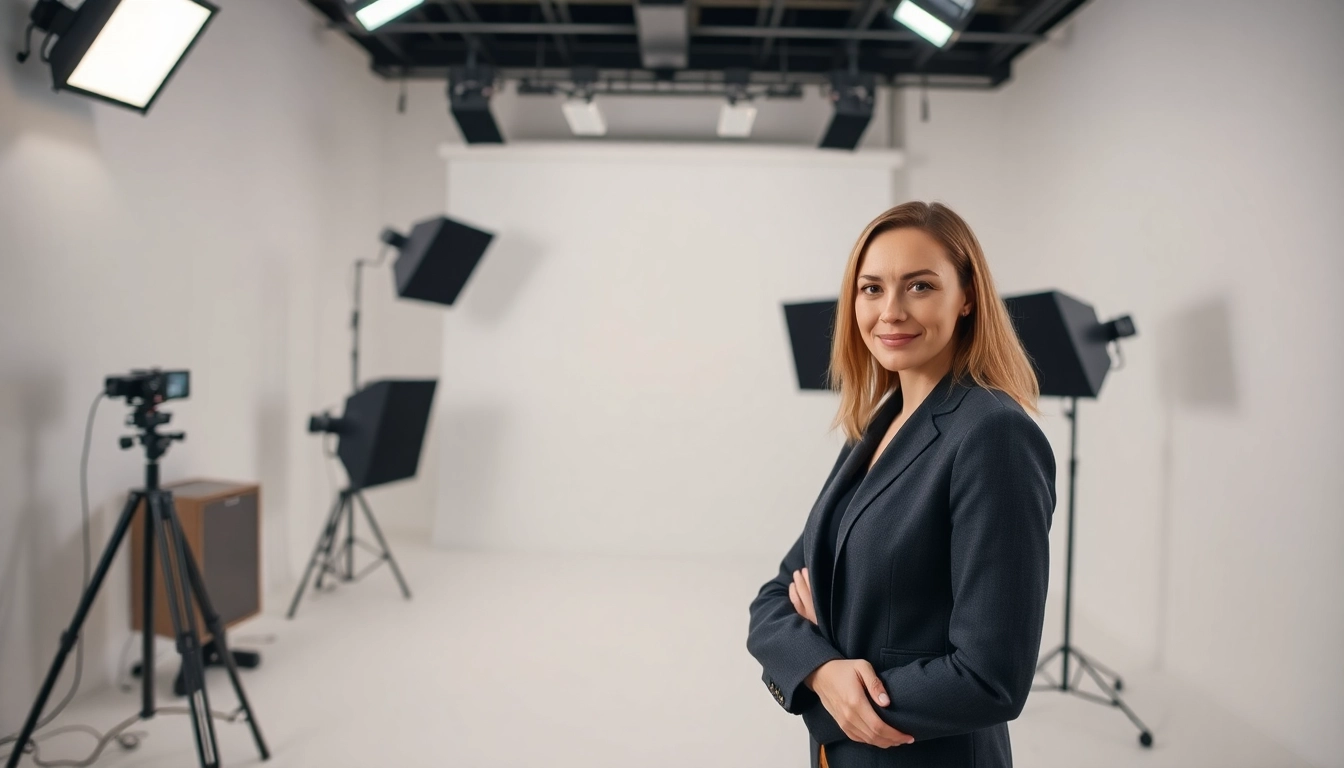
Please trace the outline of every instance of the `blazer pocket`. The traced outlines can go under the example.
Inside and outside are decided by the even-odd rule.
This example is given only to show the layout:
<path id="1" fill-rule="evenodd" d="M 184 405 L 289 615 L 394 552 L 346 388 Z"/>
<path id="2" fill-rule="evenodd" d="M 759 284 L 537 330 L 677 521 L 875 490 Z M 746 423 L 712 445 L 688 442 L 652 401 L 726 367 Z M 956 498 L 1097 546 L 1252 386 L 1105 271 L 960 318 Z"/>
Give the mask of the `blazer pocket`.
<path id="1" fill-rule="evenodd" d="M 913 662 L 921 658 L 931 658 L 943 655 L 941 651 L 914 650 L 890 648 L 881 648 L 879 653 L 881 664 L 878 671 L 899 667 Z"/>

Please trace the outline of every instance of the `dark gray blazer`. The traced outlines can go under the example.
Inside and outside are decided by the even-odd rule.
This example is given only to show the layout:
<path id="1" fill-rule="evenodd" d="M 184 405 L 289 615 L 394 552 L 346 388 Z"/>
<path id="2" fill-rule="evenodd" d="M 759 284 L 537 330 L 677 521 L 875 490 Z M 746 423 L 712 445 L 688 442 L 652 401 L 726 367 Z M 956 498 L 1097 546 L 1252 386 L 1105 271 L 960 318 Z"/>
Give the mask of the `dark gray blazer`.
<path id="1" fill-rule="evenodd" d="M 949 373 L 911 414 L 861 483 L 840 523 L 833 571 L 845 573 L 844 594 L 833 594 L 831 583 L 811 581 L 818 626 L 798 615 L 787 594 L 793 571 L 811 564 L 848 478 L 864 466 L 902 406 L 899 389 L 882 404 L 859 442 L 843 447 L 800 536 L 781 563 L 779 574 L 764 585 L 751 605 L 747 650 L 763 665 L 763 682 L 786 711 L 801 715 L 811 735 L 812 766 L 818 767 L 818 744 L 824 744 L 831 768 L 1008 768 L 1012 763 L 1007 722 L 1020 715 L 1032 683 L 1040 646 L 1049 567 L 1049 530 L 1056 501 L 1054 452 L 1043 433 L 1022 408 L 1006 394 L 965 381 L 954 383 Z M 913 743 L 884 749 L 849 739 L 802 679 L 828 660 L 867 659 L 881 677 L 892 704 L 873 708 L 886 722 L 915 738 Z M 832 625 L 832 606 L 840 604 L 841 626 Z"/>

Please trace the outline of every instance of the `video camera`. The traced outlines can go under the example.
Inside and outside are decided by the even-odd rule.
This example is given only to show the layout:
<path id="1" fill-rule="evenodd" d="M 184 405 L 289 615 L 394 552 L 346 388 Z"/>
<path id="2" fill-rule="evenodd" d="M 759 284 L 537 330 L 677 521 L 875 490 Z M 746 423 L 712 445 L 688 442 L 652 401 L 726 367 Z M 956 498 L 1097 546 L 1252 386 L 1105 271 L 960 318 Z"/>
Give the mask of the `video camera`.
<path id="1" fill-rule="evenodd" d="M 119 376 L 108 376 L 105 380 L 105 394 L 109 397 L 120 397 L 132 402 L 141 400 L 152 405 L 168 400 L 188 397 L 190 392 L 190 375 L 188 370 L 165 371 L 154 368 L 132 370 L 129 375 Z"/>

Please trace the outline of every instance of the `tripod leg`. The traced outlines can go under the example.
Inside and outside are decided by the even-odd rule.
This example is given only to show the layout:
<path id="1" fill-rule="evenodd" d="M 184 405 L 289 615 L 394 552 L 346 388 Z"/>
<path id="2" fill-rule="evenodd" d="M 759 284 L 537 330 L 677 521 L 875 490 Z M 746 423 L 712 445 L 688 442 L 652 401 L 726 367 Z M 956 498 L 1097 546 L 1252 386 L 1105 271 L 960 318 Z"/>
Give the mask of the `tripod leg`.
<path id="1" fill-rule="evenodd" d="M 1112 670 L 1088 656 L 1087 656 L 1076 650 L 1074 652 L 1075 657 L 1088 664 L 1103 674 L 1119 681 L 1120 676 Z M 1116 685 L 1117 691 L 1121 686 Z"/>
<path id="2" fill-rule="evenodd" d="M 344 576 L 344 580 L 348 582 L 353 580 L 355 576 L 354 558 L 355 542 L 355 511 L 353 503 L 348 503 L 347 510 L 347 536 L 345 545 L 346 553 L 346 570 Z"/>
<path id="3" fill-rule="evenodd" d="M 1151 733 L 1147 727 L 1124 702 L 1112 687 L 1103 680 L 1093 668 L 1093 664 L 1086 659 L 1079 657 L 1080 665 L 1109 697 L 1113 705 L 1121 708 L 1134 725 L 1141 730 L 1141 742 L 1145 746 L 1151 746 Z"/>
<path id="4" fill-rule="evenodd" d="M 349 499 L 343 490 L 339 495 L 330 520 L 330 532 L 324 545 L 322 565 L 318 572 L 314 587 L 320 590 L 327 575 L 335 570 L 332 565 L 333 559 L 333 548 L 339 533 L 339 527 Z"/>
<path id="5" fill-rule="evenodd" d="M 383 551 L 384 555 L 392 569 L 405 598 L 410 600 L 411 594 L 392 554 L 375 520 L 373 515 L 361 493 L 353 492 L 353 496 L 357 499 Z"/>
<path id="6" fill-rule="evenodd" d="M 335 526 L 344 499 L 343 495 L 335 502 L 324 527 L 322 535 L 319 539 L 295 594 L 286 618 L 293 618 L 312 573 L 324 551 L 328 549 L 330 540 L 334 535 Z M 321 575 L 319 574 L 319 587 Z"/>
<path id="7" fill-rule="evenodd" d="M 151 490 L 147 496 L 147 501 L 162 557 L 161 561 L 170 618 L 177 638 L 177 649 L 180 654 L 199 759 L 203 768 L 218 768 L 219 763 L 210 711 L 204 685 L 204 675 L 199 644 L 193 628 L 195 620 L 188 597 L 183 593 L 189 593 L 185 579 L 174 573 L 174 567 L 180 567 L 184 558 L 185 543 L 180 538 L 181 534 L 173 525 L 171 510 L 164 510 L 172 501 Z"/>
<path id="8" fill-rule="evenodd" d="M 1062 651 L 1062 646 L 1057 647 L 1041 659 L 1036 668 L 1039 671 L 1045 666 L 1056 656 Z"/>
<path id="9" fill-rule="evenodd" d="M 269 751 L 257 724 L 252 709 L 239 680 L 237 665 L 225 639 L 225 630 L 220 621 L 220 616 L 214 608 L 194 557 L 188 549 L 183 560 L 187 577 L 191 588 L 201 606 L 205 623 L 222 663 L 226 667 L 233 687 L 242 708 L 246 713 L 247 719 L 259 751 L 263 760 L 269 759 Z M 173 510 L 174 522 L 177 522 L 175 510 Z"/>
<path id="10" fill-rule="evenodd" d="M 15 768 L 25 752 L 25 748 L 37 726 L 38 721 L 61 671 L 66 658 L 76 642 L 89 610 L 130 525 L 142 495 L 134 491 L 130 496 L 119 518 L 111 538 L 103 553 L 87 587 L 81 597 L 70 626 L 61 636 L 58 652 L 30 712 L 19 734 L 13 750 L 7 762 L 7 768 Z"/>
<path id="11" fill-rule="evenodd" d="M 143 554 L 142 571 L 142 658 L 141 662 L 142 686 L 142 704 L 141 717 L 146 719 L 153 718 L 156 709 L 155 700 L 155 622 L 154 589 L 156 580 L 154 576 L 155 551 L 153 529 L 151 523 L 152 516 L 148 507 L 148 499 L 144 500 L 143 517 L 141 521 Z"/>

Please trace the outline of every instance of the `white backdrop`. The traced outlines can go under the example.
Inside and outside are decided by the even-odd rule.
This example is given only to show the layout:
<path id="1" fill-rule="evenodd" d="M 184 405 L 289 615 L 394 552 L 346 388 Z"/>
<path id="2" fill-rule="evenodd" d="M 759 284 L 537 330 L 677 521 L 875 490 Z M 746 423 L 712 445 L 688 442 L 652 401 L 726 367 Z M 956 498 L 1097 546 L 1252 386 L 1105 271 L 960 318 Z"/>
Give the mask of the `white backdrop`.
<path id="1" fill-rule="evenodd" d="M 449 213 L 499 235 L 444 323 L 444 369 L 438 398 L 439 498 L 434 535 L 437 545 L 476 549 L 699 555 L 766 552 L 778 557 L 798 533 L 842 442 L 828 427 L 837 401 L 832 394 L 797 390 L 781 302 L 835 297 L 845 257 L 865 223 L 892 203 L 893 171 L 901 157 L 895 152 L 821 153 L 813 149 L 623 145 L 595 147 L 542 145 L 449 150 Z"/>

